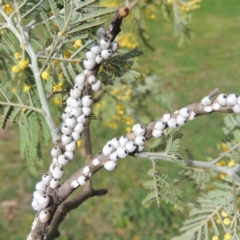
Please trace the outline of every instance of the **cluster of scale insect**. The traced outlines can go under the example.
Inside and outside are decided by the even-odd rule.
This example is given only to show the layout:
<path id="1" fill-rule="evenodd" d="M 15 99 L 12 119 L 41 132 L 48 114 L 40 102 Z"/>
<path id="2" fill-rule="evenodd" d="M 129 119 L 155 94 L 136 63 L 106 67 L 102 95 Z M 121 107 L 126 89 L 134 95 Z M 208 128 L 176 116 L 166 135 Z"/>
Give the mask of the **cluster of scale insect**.
<path id="1" fill-rule="evenodd" d="M 103 155 L 107 156 L 110 160 L 106 162 L 104 164 L 105 169 L 109 170 L 110 171 L 117 167 L 117 162 L 119 159 L 127 157 L 130 154 L 136 151 L 140 152 L 141 150 L 142 152 L 145 147 L 146 140 L 145 136 L 146 132 L 147 132 L 145 127 L 140 124 L 135 124 L 132 129 L 132 131 L 134 134 L 135 138 L 130 140 L 129 140 L 127 136 L 122 136 L 118 138 L 117 137 L 107 142 L 107 144 L 103 147 L 102 151 Z"/>
<path id="2" fill-rule="evenodd" d="M 93 100 L 91 95 L 82 96 L 86 85 L 90 85 L 92 91 L 97 91 L 101 89 L 102 85 L 101 81 L 94 75 L 88 72 L 94 69 L 97 64 L 101 64 L 105 60 L 110 58 L 112 54 L 118 50 L 118 42 L 110 42 L 108 38 L 106 38 L 106 33 L 103 28 L 99 28 L 97 32 L 98 42 L 92 43 L 89 50 L 86 54 L 86 57 L 83 62 L 85 70 L 76 76 L 75 80 L 75 84 L 70 91 L 70 95 L 66 100 L 66 106 L 62 115 L 63 122 L 61 125 L 61 130 L 62 134 L 61 141 L 64 147 L 63 148 L 56 146 L 52 148 L 51 153 L 53 160 L 49 170 L 42 178 L 42 181 L 38 182 L 35 187 L 35 191 L 33 194 L 32 208 L 37 211 L 42 210 L 39 215 L 41 221 L 46 223 L 46 219 L 49 219 L 49 212 L 44 210 L 50 203 L 50 196 L 46 195 L 46 190 L 48 186 L 53 189 L 56 189 L 59 185 L 60 180 L 64 174 L 64 167 L 70 162 L 74 160 L 74 152 L 77 147 L 77 141 L 80 140 L 84 130 L 86 122 L 92 111 Z M 86 166 L 83 170 L 83 175 L 77 181 L 73 182 L 72 187 L 76 187 L 80 185 L 84 185 L 91 174 L 90 169 Z"/>
<path id="3" fill-rule="evenodd" d="M 165 114 L 161 119 L 161 120 L 156 122 L 152 133 L 153 137 L 160 138 L 163 134 L 163 130 L 167 127 L 173 128 L 177 128 L 178 126 L 185 125 L 187 121 L 188 120 L 192 120 L 196 118 L 196 113 L 187 108 L 183 108 L 178 111 L 175 112 L 175 117 L 172 117 L 171 114 Z M 209 96 L 204 97 L 200 102 L 203 107 L 203 110 L 208 113 L 220 110 L 221 107 L 231 107 L 232 111 L 238 114 L 240 114 L 240 97 L 235 94 L 229 94 L 228 96 L 225 94 L 219 94 L 215 101 Z"/>

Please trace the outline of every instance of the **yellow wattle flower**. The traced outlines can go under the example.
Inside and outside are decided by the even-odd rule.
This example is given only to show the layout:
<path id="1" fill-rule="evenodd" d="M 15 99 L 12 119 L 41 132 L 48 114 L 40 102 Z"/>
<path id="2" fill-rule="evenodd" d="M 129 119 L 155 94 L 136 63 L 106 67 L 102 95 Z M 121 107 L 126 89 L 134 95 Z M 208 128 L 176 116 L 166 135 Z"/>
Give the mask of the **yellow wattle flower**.
<path id="1" fill-rule="evenodd" d="M 81 47 L 82 45 L 82 41 L 80 40 L 76 40 L 74 43 L 74 48 L 77 49 Z"/>
<path id="2" fill-rule="evenodd" d="M 16 74 L 17 73 L 20 71 L 19 67 L 15 65 L 16 66 L 13 66 L 11 70 L 12 70 L 12 72 Z"/>
<path id="3" fill-rule="evenodd" d="M 14 58 L 18 59 L 21 58 L 21 53 L 20 52 L 16 52 L 14 55 Z"/>
<path id="4" fill-rule="evenodd" d="M 56 97 L 54 99 L 54 103 L 57 105 L 62 105 L 62 100 Z"/>
<path id="5" fill-rule="evenodd" d="M 232 167 L 236 165 L 236 161 L 232 159 L 231 159 L 228 164 L 229 167 Z"/>
<path id="6" fill-rule="evenodd" d="M 24 69 L 28 67 L 29 61 L 30 60 L 23 60 L 19 61 L 19 67 L 22 69 Z"/>
<path id="7" fill-rule="evenodd" d="M 228 226 L 229 224 L 230 226 L 231 220 L 230 218 L 229 218 L 225 218 L 223 221 L 224 224 Z"/>
<path id="8" fill-rule="evenodd" d="M 230 233 L 228 233 L 224 235 L 224 240 L 230 240 L 232 236 Z"/>
<path id="9" fill-rule="evenodd" d="M 42 79 L 47 80 L 49 77 L 49 72 L 47 71 L 43 71 L 41 75 L 42 77 Z"/>
<path id="10" fill-rule="evenodd" d="M 80 147 L 82 144 L 82 140 L 78 140 L 77 142 L 77 146 Z"/>
<path id="11" fill-rule="evenodd" d="M 25 85 L 23 89 L 25 91 L 23 92 L 28 92 L 31 88 L 31 86 L 27 85 Z"/>
<path id="12" fill-rule="evenodd" d="M 219 240 L 219 237 L 218 236 L 214 236 L 213 235 L 212 240 Z"/>

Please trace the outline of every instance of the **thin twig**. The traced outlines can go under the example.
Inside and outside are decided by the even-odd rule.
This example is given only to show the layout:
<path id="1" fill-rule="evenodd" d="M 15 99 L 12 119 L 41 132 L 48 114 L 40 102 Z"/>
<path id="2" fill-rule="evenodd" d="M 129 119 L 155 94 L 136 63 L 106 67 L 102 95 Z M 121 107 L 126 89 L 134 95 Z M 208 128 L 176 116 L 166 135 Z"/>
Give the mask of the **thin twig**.
<path id="1" fill-rule="evenodd" d="M 13 103 L 11 102 L 0 102 L 0 105 L 11 106 L 24 109 L 28 109 L 39 113 L 44 116 L 47 114 L 41 109 L 25 105 Z"/>
<path id="2" fill-rule="evenodd" d="M 131 10 L 141 1 L 139 0 L 135 0 L 130 4 L 129 9 Z"/>

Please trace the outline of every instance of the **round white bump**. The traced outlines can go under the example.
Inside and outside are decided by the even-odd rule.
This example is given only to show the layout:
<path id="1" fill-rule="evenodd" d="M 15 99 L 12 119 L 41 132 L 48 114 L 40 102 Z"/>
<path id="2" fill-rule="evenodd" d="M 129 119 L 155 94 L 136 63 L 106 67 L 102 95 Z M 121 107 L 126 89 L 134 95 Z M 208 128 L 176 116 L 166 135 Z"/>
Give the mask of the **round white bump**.
<path id="1" fill-rule="evenodd" d="M 85 58 L 83 62 L 84 68 L 90 71 L 93 70 L 96 65 L 96 63 L 95 59 L 91 59 Z"/>
<path id="2" fill-rule="evenodd" d="M 99 80 L 97 80 L 96 83 L 91 85 L 92 92 L 93 91 L 99 91 L 101 89 L 102 85 L 101 81 Z"/>
<path id="3" fill-rule="evenodd" d="M 104 168 L 109 171 L 110 171 L 114 170 L 117 166 L 117 165 L 116 161 L 108 161 L 104 163 Z"/>
<path id="4" fill-rule="evenodd" d="M 70 96 L 73 98 L 79 98 L 81 96 L 82 92 L 79 88 L 77 88 L 73 87 L 70 91 Z"/>
<path id="5" fill-rule="evenodd" d="M 142 136 L 137 136 L 134 141 L 136 144 L 140 146 L 145 144 L 146 140 L 146 138 Z"/>
<path id="6" fill-rule="evenodd" d="M 110 49 L 106 50 L 102 50 L 101 52 L 101 56 L 104 58 L 102 59 L 107 59 L 111 57 L 112 53 L 112 50 Z"/>
<path id="7" fill-rule="evenodd" d="M 82 133 L 81 133 L 74 131 L 71 135 L 74 141 L 76 141 L 76 142 L 80 140 L 82 136 Z"/>
<path id="8" fill-rule="evenodd" d="M 179 111 L 179 115 L 184 118 L 186 119 L 189 118 L 189 117 L 191 113 L 191 111 L 187 108 L 183 108 Z"/>
<path id="9" fill-rule="evenodd" d="M 85 116 L 90 116 L 92 111 L 93 110 L 89 107 L 82 107 L 82 111 Z"/>
<path id="10" fill-rule="evenodd" d="M 55 167 L 55 168 L 52 172 L 53 178 L 60 179 L 63 177 L 64 173 L 64 172 L 63 168 L 59 167 Z M 51 185 L 51 182 L 50 183 Z"/>
<path id="11" fill-rule="evenodd" d="M 171 115 L 169 114 L 164 114 L 161 120 L 164 122 L 166 122 L 170 119 Z"/>
<path id="12" fill-rule="evenodd" d="M 41 208 L 46 208 L 48 205 L 50 201 L 50 200 L 49 196 L 45 194 L 46 195 L 42 195 L 38 200 L 38 203 Z"/>
<path id="13" fill-rule="evenodd" d="M 33 199 L 32 203 L 31 204 L 32 208 L 36 211 L 40 211 L 41 209 L 41 208 L 38 203 L 38 200 L 37 199 Z"/>
<path id="14" fill-rule="evenodd" d="M 177 120 L 174 118 L 170 118 L 167 122 L 168 126 L 171 128 L 177 128 L 178 126 Z"/>
<path id="15" fill-rule="evenodd" d="M 216 111 L 220 109 L 221 107 L 219 103 L 216 102 L 212 104 L 212 109 Z"/>
<path id="16" fill-rule="evenodd" d="M 240 114 L 240 105 L 239 104 L 235 104 L 237 105 L 234 105 L 232 109 L 234 113 L 239 114 Z"/>
<path id="17" fill-rule="evenodd" d="M 67 125 L 63 125 L 61 129 L 61 132 L 66 135 L 68 135 L 72 133 L 73 132 L 73 128 L 68 127 Z"/>
<path id="18" fill-rule="evenodd" d="M 216 98 L 216 100 L 220 105 L 221 106 L 223 107 L 227 105 L 227 95 L 225 94 L 221 94 L 217 96 L 219 97 Z"/>
<path id="19" fill-rule="evenodd" d="M 208 106 L 203 108 L 204 111 L 209 113 L 212 112 L 213 108 L 212 110 L 212 106 Z"/>
<path id="20" fill-rule="evenodd" d="M 191 111 L 190 118 L 189 116 L 188 120 L 194 120 L 196 117 L 197 116 L 195 112 Z"/>
<path id="21" fill-rule="evenodd" d="M 81 73 L 77 75 L 75 79 L 76 84 L 80 85 L 84 85 L 86 79 L 86 75 L 83 73 Z"/>
<path id="22" fill-rule="evenodd" d="M 112 52 L 117 52 L 119 47 L 119 46 L 118 42 L 113 41 L 115 42 L 111 42 L 111 48 Z"/>
<path id="23" fill-rule="evenodd" d="M 40 212 L 39 216 L 39 220 L 43 223 L 45 223 L 49 221 L 51 217 L 51 215 L 50 211 L 48 211 L 44 210 Z"/>
<path id="24" fill-rule="evenodd" d="M 72 102 L 74 98 L 70 97 L 69 96 L 66 100 L 66 105 L 71 108 L 71 102 Z"/>
<path id="25" fill-rule="evenodd" d="M 51 151 L 51 156 L 53 157 L 57 157 L 62 154 L 62 149 L 60 147 L 56 146 L 52 148 Z"/>
<path id="26" fill-rule="evenodd" d="M 53 189 L 56 189 L 58 187 L 59 183 L 59 179 L 53 178 L 50 183 L 50 187 Z"/>
<path id="27" fill-rule="evenodd" d="M 96 35 L 98 38 L 99 39 L 104 38 L 106 36 L 106 32 L 103 27 L 101 27 L 97 30 Z"/>
<path id="28" fill-rule="evenodd" d="M 103 147 L 102 152 L 105 156 L 110 156 L 111 154 L 115 149 L 111 144 L 107 144 Z"/>
<path id="29" fill-rule="evenodd" d="M 118 147 L 116 151 L 119 158 L 125 158 L 128 154 L 128 152 L 126 148 L 122 146 L 121 146 L 119 147 Z"/>
<path id="30" fill-rule="evenodd" d="M 69 160 L 69 162 L 73 161 L 74 159 L 74 153 L 69 151 L 65 151 L 64 154 Z"/>
<path id="31" fill-rule="evenodd" d="M 238 97 L 236 94 L 230 94 L 229 96 L 228 94 L 227 101 L 227 105 L 230 106 L 234 106 L 236 103 L 237 105 Z"/>
<path id="32" fill-rule="evenodd" d="M 100 54 L 96 56 L 95 60 L 97 64 L 101 64 L 104 60 L 102 56 L 100 55 L 102 54 Z"/>
<path id="33" fill-rule="evenodd" d="M 70 113 L 65 111 L 64 111 L 62 115 L 62 120 L 65 121 L 67 117 L 71 116 L 70 115 Z"/>
<path id="34" fill-rule="evenodd" d="M 64 166 L 68 164 L 69 160 L 67 156 L 63 154 L 59 156 L 58 159 L 58 164 L 61 164 L 59 165 Z"/>
<path id="35" fill-rule="evenodd" d="M 65 122 L 65 125 L 71 128 L 73 128 L 77 125 L 77 121 L 75 117 L 73 116 L 71 116 L 67 118 Z"/>
<path id="36" fill-rule="evenodd" d="M 239 104 L 240 106 L 240 96 L 238 96 L 237 104 Z"/>
<path id="37" fill-rule="evenodd" d="M 80 108 L 72 108 L 70 113 L 73 117 L 78 118 L 81 114 L 82 116 L 82 109 Z"/>
<path id="38" fill-rule="evenodd" d="M 132 141 L 131 141 L 127 142 L 127 143 L 125 147 L 129 153 L 130 153 L 134 152 L 137 148 L 137 144 Z"/>
<path id="39" fill-rule="evenodd" d="M 186 124 L 187 120 L 186 122 L 186 118 L 182 117 L 183 116 L 178 115 L 176 121 L 177 119 L 177 123 L 180 125 L 182 125 Z M 190 117 L 190 114 L 189 115 Z"/>
<path id="40" fill-rule="evenodd" d="M 38 200 L 39 198 L 45 194 L 45 192 L 41 191 L 37 190 L 39 191 L 34 191 L 33 193 L 33 197 Z"/>
<path id="41" fill-rule="evenodd" d="M 155 128 L 152 133 L 152 136 L 156 138 L 162 137 L 163 135 L 163 131 Z"/>
<path id="42" fill-rule="evenodd" d="M 44 184 L 48 185 L 50 182 L 52 178 L 52 174 L 48 172 L 49 173 L 44 174 L 42 177 L 42 182 L 44 182 Z"/>
<path id="43" fill-rule="evenodd" d="M 77 82 L 74 86 L 74 88 L 75 88 L 81 91 L 82 92 L 84 90 L 85 86 L 83 85 L 77 84 Z M 81 95 L 80 94 L 80 96 L 81 96 Z"/>
<path id="44" fill-rule="evenodd" d="M 46 191 L 46 187 L 47 187 L 45 183 L 42 181 L 38 182 L 35 186 L 35 189 L 39 191 L 44 191 L 45 192 Z"/>
<path id="45" fill-rule="evenodd" d="M 129 141 L 127 137 L 125 136 L 121 136 L 119 139 L 120 146 L 125 146 L 128 142 Z"/>
<path id="46" fill-rule="evenodd" d="M 61 138 L 61 140 L 64 146 L 65 146 L 70 143 L 72 142 L 72 136 L 71 135 L 67 135 L 63 134 Z"/>
<path id="47" fill-rule="evenodd" d="M 75 132 L 82 133 L 84 131 L 85 125 L 86 124 L 79 123 L 75 126 L 74 130 Z"/>
<path id="48" fill-rule="evenodd" d="M 66 151 L 74 152 L 75 151 L 77 147 L 77 143 L 74 141 L 71 142 L 65 146 Z"/>
<path id="49" fill-rule="evenodd" d="M 90 47 L 90 51 L 97 55 L 101 53 L 101 48 L 97 42 L 93 42 L 95 43 L 92 43 Z"/>
<path id="50" fill-rule="evenodd" d="M 75 180 L 71 182 L 71 188 L 77 188 L 79 185 L 78 181 L 76 180 Z"/>
<path id="51" fill-rule="evenodd" d="M 85 176 L 80 176 L 78 179 L 78 183 L 82 186 L 86 184 L 87 183 L 86 178 Z"/>
<path id="52" fill-rule="evenodd" d="M 110 48 L 111 44 L 110 40 L 106 38 L 102 38 L 99 40 L 99 44 L 101 48 L 102 49 L 106 50 Z"/>
<path id="53" fill-rule="evenodd" d="M 119 138 L 116 137 L 114 138 L 110 141 L 113 147 L 116 149 L 120 146 Z"/>
<path id="54" fill-rule="evenodd" d="M 93 165 L 96 166 L 100 163 L 99 159 L 94 159 L 92 162 Z"/>
<path id="55" fill-rule="evenodd" d="M 85 107 L 91 107 L 93 103 L 93 100 L 91 96 L 89 95 L 87 95 L 83 97 L 82 100 L 82 106 Z"/>
<path id="56" fill-rule="evenodd" d="M 142 152 L 144 150 L 145 146 L 146 145 L 141 145 L 143 146 L 138 146 L 137 150 L 138 152 Z"/>
<path id="57" fill-rule="evenodd" d="M 88 51 L 86 54 L 86 58 L 90 59 L 94 59 L 95 61 L 96 55 L 97 54 L 92 53 L 94 52 Z"/>
<path id="58" fill-rule="evenodd" d="M 166 122 L 161 121 L 157 121 L 154 127 L 155 129 L 162 130 L 166 128 Z"/>
<path id="59" fill-rule="evenodd" d="M 111 154 L 109 157 L 110 160 L 113 161 L 117 161 L 119 158 L 116 151 L 115 151 L 112 153 Z"/>
<path id="60" fill-rule="evenodd" d="M 87 166 L 85 166 L 82 171 L 83 175 L 87 176 L 89 174 L 90 170 L 91 169 Z"/>
<path id="61" fill-rule="evenodd" d="M 135 134 L 137 136 L 141 136 L 145 135 L 146 131 L 146 128 L 140 124 L 135 124 L 132 129 L 132 130 Z"/>
<path id="62" fill-rule="evenodd" d="M 71 108 L 80 108 L 82 106 L 82 102 L 80 98 L 74 98 L 71 102 Z"/>
<path id="63" fill-rule="evenodd" d="M 91 75 L 88 79 L 89 84 L 91 84 L 91 85 L 96 83 L 97 80 L 95 76 L 93 75 Z"/>
<path id="64" fill-rule="evenodd" d="M 211 97 L 207 96 L 205 97 L 201 100 L 201 104 L 204 106 L 210 106 L 211 105 L 213 101 Z"/>
<path id="65" fill-rule="evenodd" d="M 77 122 L 81 124 L 83 124 L 87 121 L 88 117 L 85 115 L 83 114 L 77 118 Z"/>
<path id="66" fill-rule="evenodd" d="M 69 114 L 70 117 L 70 112 L 72 108 L 67 106 L 66 108 L 65 106 L 64 113 L 65 111 L 68 115 Z"/>

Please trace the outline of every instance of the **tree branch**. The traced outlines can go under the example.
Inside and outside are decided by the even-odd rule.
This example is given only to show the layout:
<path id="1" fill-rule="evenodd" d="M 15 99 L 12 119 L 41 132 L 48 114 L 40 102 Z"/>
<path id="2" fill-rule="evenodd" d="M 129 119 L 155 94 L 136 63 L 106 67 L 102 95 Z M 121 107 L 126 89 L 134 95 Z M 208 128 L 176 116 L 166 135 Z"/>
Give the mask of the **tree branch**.
<path id="1" fill-rule="evenodd" d="M 189 160 L 184 160 L 187 168 L 191 169 L 195 167 L 200 168 L 208 169 L 209 170 L 218 172 L 226 174 L 232 177 L 240 184 L 240 178 L 238 175 L 240 172 L 240 165 L 238 164 L 237 164 L 233 167 L 218 166 L 213 163 L 215 162 L 208 162 L 193 160 L 191 160 L 187 159 Z M 146 158 L 152 161 L 163 160 L 161 161 L 175 162 L 176 160 L 180 161 L 181 159 L 173 155 L 169 155 L 165 153 L 143 152 L 139 153 L 136 153 L 136 157 Z"/>
<path id="2" fill-rule="evenodd" d="M 77 196 L 72 200 L 59 205 L 49 227 L 49 229 L 46 236 L 46 240 L 51 240 L 57 237 L 59 237 L 59 233 L 58 228 L 59 226 L 65 218 L 67 214 L 68 213 L 72 210 L 75 209 L 88 199 L 95 196 L 101 196 L 106 195 L 108 191 L 105 189 L 94 190 L 91 186 L 85 186 L 80 194 Z"/>

